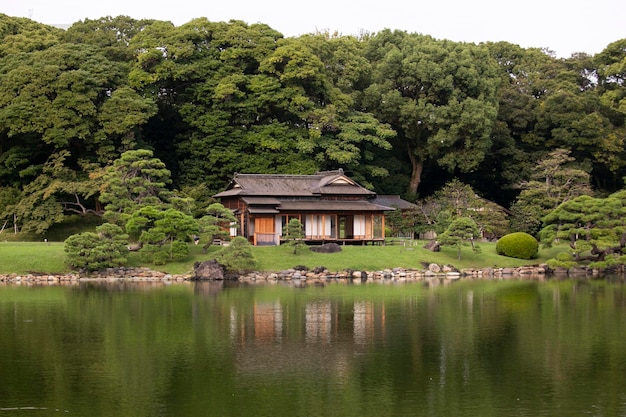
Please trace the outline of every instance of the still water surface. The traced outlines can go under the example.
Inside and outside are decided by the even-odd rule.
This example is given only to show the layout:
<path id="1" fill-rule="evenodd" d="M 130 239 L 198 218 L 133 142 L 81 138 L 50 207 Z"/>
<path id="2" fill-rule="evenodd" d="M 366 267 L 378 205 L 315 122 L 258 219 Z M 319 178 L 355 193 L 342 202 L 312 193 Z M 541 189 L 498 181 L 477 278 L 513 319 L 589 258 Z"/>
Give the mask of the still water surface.
<path id="1" fill-rule="evenodd" d="M 330 283 L 324 286 L 252 285 L 221 283 L 179 284 L 87 284 L 47 287 L 0 286 L 0 416 L 378 416 L 626 416 L 626 285 L 623 280 L 584 280 L 471 281 L 416 283 Z"/>

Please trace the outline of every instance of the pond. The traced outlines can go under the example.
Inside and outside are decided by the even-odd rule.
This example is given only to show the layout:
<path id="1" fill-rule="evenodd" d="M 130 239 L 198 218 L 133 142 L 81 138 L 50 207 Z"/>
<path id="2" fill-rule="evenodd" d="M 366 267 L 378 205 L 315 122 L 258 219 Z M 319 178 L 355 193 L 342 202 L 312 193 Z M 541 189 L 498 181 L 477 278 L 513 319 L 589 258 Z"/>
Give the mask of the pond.
<path id="1" fill-rule="evenodd" d="M 326 285 L 242 284 L 225 282 L 172 284 L 85 283 L 63 286 L 0 286 L 0 416 L 359 416 L 626 416 L 626 284 L 621 278 L 599 280 L 583 279 L 429 281 L 403 284 L 391 282 L 333 282 Z"/>

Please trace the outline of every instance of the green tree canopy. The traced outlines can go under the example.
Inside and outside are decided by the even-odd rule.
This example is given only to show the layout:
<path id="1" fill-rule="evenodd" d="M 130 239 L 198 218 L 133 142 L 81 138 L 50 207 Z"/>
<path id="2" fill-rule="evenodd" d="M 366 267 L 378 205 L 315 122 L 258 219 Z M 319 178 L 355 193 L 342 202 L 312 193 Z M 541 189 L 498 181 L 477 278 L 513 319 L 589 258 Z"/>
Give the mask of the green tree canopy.
<path id="1" fill-rule="evenodd" d="M 14 54 L 18 54 L 44 50 L 59 43 L 63 35 L 64 31 L 61 29 L 38 23 L 30 19 L 15 17 L 11 17 L 4 14 L 0 14 L 0 58 Z"/>
<path id="2" fill-rule="evenodd" d="M 94 195 L 100 186 L 90 174 L 117 156 L 120 148 L 131 146 L 140 127 L 157 110 L 152 100 L 142 98 L 126 86 L 126 66 L 109 60 L 100 48 L 93 45 L 56 42 L 45 48 L 10 54 L 0 60 L 0 182 L 22 189 L 18 210 L 26 229 L 43 232 L 51 225 L 63 220 L 68 212 L 99 212 Z"/>
<path id="3" fill-rule="evenodd" d="M 415 195 L 422 180 L 421 175 L 425 164 L 436 164 L 452 172 L 468 172 L 478 168 L 492 144 L 490 137 L 497 113 L 497 88 L 499 81 L 495 61 L 491 59 L 486 48 L 479 46 L 436 40 L 428 36 L 397 31 L 385 30 L 369 39 L 367 55 L 373 67 L 373 84 L 364 91 L 363 106 L 375 111 L 378 119 L 391 125 L 398 135 L 397 146 L 407 150 L 407 155 L 411 165 L 411 178 L 408 192 Z"/>
<path id="4" fill-rule="evenodd" d="M 142 254 L 148 260 L 158 264 L 164 264 L 171 260 L 183 258 L 189 254 L 188 241 L 199 232 L 198 222 L 190 216 L 172 208 L 164 209 L 149 205 L 145 205 L 133 212 L 126 224 L 126 230 L 132 239 L 139 242 Z"/>
<path id="5" fill-rule="evenodd" d="M 532 172 L 531 179 L 520 184 L 522 189 L 512 208 L 513 214 L 512 225 L 515 230 L 535 234 L 540 230 L 542 218 L 562 203 L 578 196 L 592 194 L 589 174 L 574 163 L 575 159 L 570 156 L 570 151 L 563 149 L 556 149 L 548 154 L 544 159 L 538 161 Z"/>
<path id="6" fill-rule="evenodd" d="M 544 227 L 540 233 L 542 244 L 551 245 L 555 240 L 568 242 L 571 250 L 568 259 L 577 262 L 586 262 L 595 267 L 605 267 L 626 261 L 623 257 L 626 244 L 626 191 L 621 190 L 605 198 L 595 198 L 587 195 L 583 195 L 564 202 L 544 218 Z"/>
<path id="7" fill-rule="evenodd" d="M 107 168 L 103 177 L 100 198 L 101 202 L 105 204 L 105 219 L 118 224 L 124 225 L 131 214 L 139 208 L 149 205 L 162 207 L 167 205 L 172 193 L 166 187 L 171 183 L 170 172 L 162 161 L 154 157 L 151 150 L 142 149 L 138 150 L 126 151 Z"/>

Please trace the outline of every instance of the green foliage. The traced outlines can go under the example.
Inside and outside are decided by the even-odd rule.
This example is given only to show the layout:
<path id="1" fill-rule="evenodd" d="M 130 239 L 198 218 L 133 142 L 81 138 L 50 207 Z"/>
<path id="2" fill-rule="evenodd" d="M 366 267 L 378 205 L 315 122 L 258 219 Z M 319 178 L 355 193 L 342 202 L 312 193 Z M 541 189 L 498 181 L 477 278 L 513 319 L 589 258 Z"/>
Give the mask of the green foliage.
<path id="1" fill-rule="evenodd" d="M 149 260 L 156 264 L 163 264 L 170 260 L 185 258 L 189 254 L 188 243 L 191 236 L 199 232 L 198 222 L 190 216 L 172 208 L 165 210 L 149 205 L 143 207 L 132 214 L 126 225 L 126 230 L 132 238 L 138 241 L 142 245 L 141 252 L 146 260 Z"/>
<path id="2" fill-rule="evenodd" d="M 623 190 L 612 194 L 605 198 L 595 198 L 584 195 L 564 202 L 544 218 L 544 227 L 540 234 L 543 244 L 549 245 L 556 241 L 569 242 L 574 261 L 581 263 L 588 262 L 620 262 L 626 245 L 626 191 Z"/>
<path id="3" fill-rule="evenodd" d="M 416 216 L 410 214 L 404 215 L 401 209 L 397 209 L 385 213 L 385 236 L 390 237 L 408 234 L 409 233 L 414 233 L 416 228 L 415 221 Z"/>
<path id="4" fill-rule="evenodd" d="M 70 212 L 82 215 L 102 215 L 100 211 L 88 207 L 85 200 L 90 199 L 93 205 L 93 198 L 98 192 L 98 181 L 90 179 L 87 174 L 90 164 L 82 163 L 82 170 L 77 170 L 67 167 L 70 151 L 65 150 L 52 154 L 44 164 L 40 174 L 24 187 L 18 203 L 11 207 L 12 211 L 21 222 L 23 231 L 32 231 L 40 235 L 44 234 L 49 228 L 64 221 Z"/>
<path id="5" fill-rule="evenodd" d="M 298 219 L 294 218 L 289 220 L 288 224 L 284 226 L 283 230 L 283 234 L 282 238 L 287 242 L 285 244 L 293 248 L 293 254 L 297 254 L 300 249 L 306 248 L 306 243 L 304 242 L 305 234 L 304 228 L 301 222 Z"/>
<path id="6" fill-rule="evenodd" d="M 158 111 L 151 97 L 142 97 L 126 86 L 127 63 L 109 59 L 102 46 L 85 42 L 65 42 L 65 31 L 23 19 L 0 16 L 1 59 L 0 70 L 0 182 L 21 189 L 20 201 L 13 206 L 19 228 L 41 235 L 51 226 L 64 220 L 68 213 L 98 213 L 97 196 L 100 187 L 97 178 L 88 175 L 118 155 L 118 147 L 129 144 L 134 136 L 140 133 L 139 127 Z"/>
<path id="7" fill-rule="evenodd" d="M 188 243 L 180 240 L 173 240 L 170 246 L 169 258 L 174 260 L 178 260 L 187 258 L 190 253 L 189 247 Z"/>
<path id="8" fill-rule="evenodd" d="M 124 16 L 79 21 L 64 31 L 29 20 L 0 15 L 0 185 L 17 190 L 17 201 L 0 202 L 3 219 L 18 228 L 43 233 L 72 213 L 102 212 L 101 201 L 108 207 L 107 219 L 123 227 L 129 215 L 142 205 L 165 205 L 199 218 L 212 193 L 223 188 L 234 172 L 305 174 L 342 165 L 360 183 L 378 192 L 428 196 L 441 184 L 456 176 L 486 197 L 507 208 L 516 196 L 515 186 L 523 188 L 513 208 L 515 230 L 537 234 L 543 217 L 565 200 L 591 193 L 590 183 L 603 195 L 616 191 L 626 171 L 626 86 L 624 81 L 624 39 L 612 43 L 594 57 L 582 54 L 561 60 L 537 48 L 524 48 L 504 42 L 475 45 L 436 39 L 426 35 L 388 30 L 366 36 L 340 36 L 324 33 L 288 38 L 264 24 L 247 24 L 241 21 L 213 22 L 201 17 L 176 28 L 171 22 L 132 19 Z M 454 211 L 436 227 L 434 212 L 422 213 L 417 227 L 443 232 L 457 216 L 472 216 L 483 233 L 500 236 L 507 227 L 496 208 L 463 214 Z M 151 148 L 153 155 L 142 155 L 144 175 L 121 179 L 133 161 L 113 164 L 126 150 Z M 203 186 L 203 191 L 169 193 L 172 184 L 179 189 Z"/>
<path id="9" fill-rule="evenodd" d="M 435 218 L 434 230 L 437 234 L 441 234 L 445 232 L 451 224 L 454 218 L 453 212 L 446 210 L 442 210 L 437 212 Z"/>
<path id="10" fill-rule="evenodd" d="M 0 13 L 0 57 L 4 57 L 9 55 L 44 50 L 59 43 L 60 39 L 63 35 L 63 30 L 47 25 L 41 24 L 29 19 L 9 16 Z"/>
<path id="11" fill-rule="evenodd" d="M 130 47 L 130 43 L 136 35 L 155 22 L 151 20 L 136 20 L 127 16 L 117 16 L 115 17 L 107 16 L 96 19 L 86 19 L 76 22 L 63 33 L 63 40 L 68 43 L 80 43 L 96 45 L 103 49 L 106 56 L 113 61 L 129 62 L 135 58 L 135 51 Z"/>
<path id="12" fill-rule="evenodd" d="M 212 243 L 214 238 L 225 238 L 229 236 L 229 229 L 232 225 L 237 224 L 237 219 L 230 209 L 225 208 L 221 203 L 211 203 L 206 210 L 206 215 L 202 216 L 198 221 L 201 233 L 203 233 L 206 239 L 206 243 L 202 246 L 205 253 Z"/>
<path id="13" fill-rule="evenodd" d="M 420 231 L 428 231 L 433 230 L 439 234 L 444 232 L 449 227 L 453 220 L 462 217 L 472 218 L 483 234 L 499 236 L 508 232 L 508 221 L 504 209 L 494 203 L 479 196 L 470 185 L 463 183 L 455 178 L 447 183 L 432 196 L 417 201 L 418 208 L 414 214 L 416 224 L 421 224 Z"/>
<path id="14" fill-rule="evenodd" d="M 480 235 L 479 229 L 475 221 L 468 217 L 459 217 L 451 222 L 445 232 L 438 236 L 437 241 L 442 245 L 452 246 L 457 248 L 457 254 L 459 261 L 461 258 L 461 247 L 471 245 L 474 251 L 480 251 L 480 249 L 474 242 Z"/>
<path id="15" fill-rule="evenodd" d="M 119 226 L 112 224 L 106 223 L 97 227 L 95 232 L 85 232 L 70 236 L 65 242 L 64 249 L 66 256 L 67 263 L 73 268 L 84 270 L 93 271 L 111 267 L 117 267 L 125 264 L 127 260 L 126 255 L 128 251 L 126 247 L 127 237 Z"/>
<path id="16" fill-rule="evenodd" d="M 539 244 L 534 237 L 524 232 L 516 232 L 505 235 L 497 241 L 496 248 L 497 253 L 504 256 L 522 259 L 532 259 L 537 257 Z"/>
<path id="17" fill-rule="evenodd" d="M 571 254 L 566 252 L 562 252 L 557 254 L 557 256 L 551 259 L 547 260 L 546 264 L 551 268 L 555 269 L 558 268 L 564 268 L 569 269 L 577 266 L 578 264 L 573 258 Z"/>
<path id="18" fill-rule="evenodd" d="M 105 204 L 105 218 L 109 221 L 122 225 L 126 224 L 129 216 L 139 208 L 146 205 L 157 206 L 165 206 L 172 194 L 166 188 L 171 181 L 170 173 L 163 162 L 153 156 L 153 151 L 142 149 L 138 150 L 126 151 L 107 168 L 103 180 L 103 188 L 100 195 L 100 201 Z"/>
<path id="19" fill-rule="evenodd" d="M 242 274 L 253 270 L 256 268 L 257 264 L 252 252 L 252 247 L 245 237 L 238 236 L 233 239 L 228 246 L 226 246 L 217 254 L 216 259 L 220 264 L 225 266 L 226 270 L 230 272 Z"/>
<path id="20" fill-rule="evenodd" d="M 373 83 L 364 90 L 363 101 L 365 107 L 372 109 L 380 120 L 390 125 L 397 132 L 398 146 L 402 151 L 406 151 L 410 163 L 411 179 L 407 194 L 411 195 L 417 192 L 424 167 L 438 166 L 450 172 L 468 172 L 477 168 L 484 158 L 492 143 L 490 135 L 497 115 L 497 88 L 499 81 L 496 62 L 489 57 L 487 49 L 481 46 L 437 40 L 429 36 L 386 29 L 378 33 L 368 41 L 366 55 L 372 64 L 372 75 Z"/>
<path id="21" fill-rule="evenodd" d="M 515 230 L 535 234 L 539 231 L 543 217 L 562 203 L 578 196 L 592 194 L 589 174 L 574 163 L 575 159 L 570 156 L 570 151 L 563 149 L 556 149 L 548 154 L 544 159 L 538 161 L 531 174 L 531 180 L 521 183 L 522 190 L 512 208 L 513 215 L 512 226 Z"/>
<path id="22" fill-rule="evenodd" d="M 165 248 L 161 246 L 151 244 L 147 244 L 142 246 L 139 252 L 142 261 L 147 263 L 151 263 L 155 265 L 163 265 L 167 264 L 168 258 L 168 254 Z"/>

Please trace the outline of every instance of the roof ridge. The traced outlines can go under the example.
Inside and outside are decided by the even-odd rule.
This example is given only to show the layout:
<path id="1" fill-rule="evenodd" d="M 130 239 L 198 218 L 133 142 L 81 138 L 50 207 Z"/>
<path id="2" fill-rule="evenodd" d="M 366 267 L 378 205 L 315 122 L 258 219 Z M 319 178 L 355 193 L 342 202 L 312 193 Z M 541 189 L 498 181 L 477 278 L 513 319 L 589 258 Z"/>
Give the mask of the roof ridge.
<path id="1" fill-rule="evenodd" d="M 306 178 L 322 176 L 322 175 L 315 173 L 317 174 L 251 174 L 239 173 L 234 177 L 241 176 L 262 177 L 306 177 Z"/>

